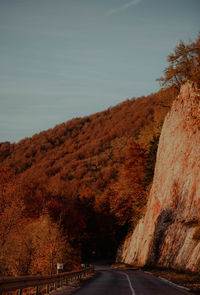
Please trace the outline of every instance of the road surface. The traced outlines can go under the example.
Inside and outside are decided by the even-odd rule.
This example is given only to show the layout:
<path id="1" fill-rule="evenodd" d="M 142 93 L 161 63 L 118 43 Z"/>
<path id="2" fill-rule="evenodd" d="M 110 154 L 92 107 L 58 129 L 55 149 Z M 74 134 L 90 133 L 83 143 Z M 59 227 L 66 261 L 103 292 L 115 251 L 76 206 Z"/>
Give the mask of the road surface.
<path id="1" fill-rule="evenodd" d="M 106 267 L 105 268 L 97 268 L 95 277 L 86 282 L 81 288 L 73 293 L 73 295 L 181 295 L 192 294 L 185 290 L 171 285 L 167 282 L 163 281 L 159 278 L 152 275 L 139 270 L 136 271 L 120 270 L 111 269 Z"/>

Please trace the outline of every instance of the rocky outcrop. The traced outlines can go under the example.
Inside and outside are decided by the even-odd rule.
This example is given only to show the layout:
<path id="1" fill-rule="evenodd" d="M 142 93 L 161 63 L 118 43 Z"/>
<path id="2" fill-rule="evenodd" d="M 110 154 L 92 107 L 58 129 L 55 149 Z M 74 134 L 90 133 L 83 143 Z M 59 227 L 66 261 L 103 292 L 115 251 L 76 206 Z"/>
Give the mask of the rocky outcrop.
<path id="1" fill-rule="evenodd" d="M 164 267 L 171 267 L 179 269 L 188 269 L 194 271 L 200 270 L 200 99 L 199 90 L 192 83 L 188 82 L 181 88 L 180 94 L 174 102 L 170 111 L 166 116 L 161 135 L 158 150 L 154 178 L 144 218 L 140 220 L 133 233 L 124 243 L 121 256 L 121 260 L 127 263 L 140 265 L 151 264 Z"/>

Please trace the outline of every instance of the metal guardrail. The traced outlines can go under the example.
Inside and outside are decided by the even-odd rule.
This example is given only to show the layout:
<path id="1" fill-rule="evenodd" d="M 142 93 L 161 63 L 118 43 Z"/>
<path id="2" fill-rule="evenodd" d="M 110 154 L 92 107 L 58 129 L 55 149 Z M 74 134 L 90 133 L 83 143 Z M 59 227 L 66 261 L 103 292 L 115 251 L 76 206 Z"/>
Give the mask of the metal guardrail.
<path id="1" fill-rule="evenodd" d="M 0 295 L 1 293 L 10 291 L 19 290 L 19 295 L 22 295 L 23 291 L 24 288 L 33 287 L 37 288 L 36 289 L 36 295 L 40 294 L 39 293 L 39 286 L 46 285 L 46 293 L 50 293 L 50 285 L 54 283 L 54 289 L 58 289 L 56 288 L 61 287 L 64 285 L 67 285 L 68 281 L 72 280 L 73 279 L 80 279 L 85 276 L 89 274 L 94 272 L 94 267 L 92 266 L 79 271 L 67 272 L 58 274 L 42 276 L 32 276 L 10 277 L 0 278 Z"/>

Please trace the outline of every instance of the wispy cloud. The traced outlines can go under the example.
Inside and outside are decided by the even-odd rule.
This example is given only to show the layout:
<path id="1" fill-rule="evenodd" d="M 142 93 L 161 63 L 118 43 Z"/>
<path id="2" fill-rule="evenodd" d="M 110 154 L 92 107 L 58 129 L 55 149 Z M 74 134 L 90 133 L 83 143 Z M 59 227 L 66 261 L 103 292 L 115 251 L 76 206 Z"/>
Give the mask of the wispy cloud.
<path id="1" fill-rule="evenodd" d="M 108 11 L 107 14 L 110 15 L 114 14 L 127 9 L 132 6 L 134 6 L 140 3 L 142 0 L 135 0 L 131 1 L 122 5 L 123 6 L 118 7 Z"/>

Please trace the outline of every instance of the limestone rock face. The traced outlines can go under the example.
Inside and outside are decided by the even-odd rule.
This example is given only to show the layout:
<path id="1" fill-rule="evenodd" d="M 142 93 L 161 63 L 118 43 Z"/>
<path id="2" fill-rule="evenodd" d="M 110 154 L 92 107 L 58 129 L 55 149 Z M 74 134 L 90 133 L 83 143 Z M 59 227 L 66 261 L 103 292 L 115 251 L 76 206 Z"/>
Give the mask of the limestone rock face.
<path id="1" fill-rule="evenodd" d="M 188 269 L 194 271 L 200 270 L 200 92 L 192 83 L 188 82 L 181 89 L 180 94 L 174 102 L 170 111 L 167 115 L 162 130 L 158 150 L 154 178 L 144 218 L 140 220 L 132 235 L 124 243 L 121 256 L 121 260 L 127 263 L 141 265 L 149 264 L 180 269 Z"/>

